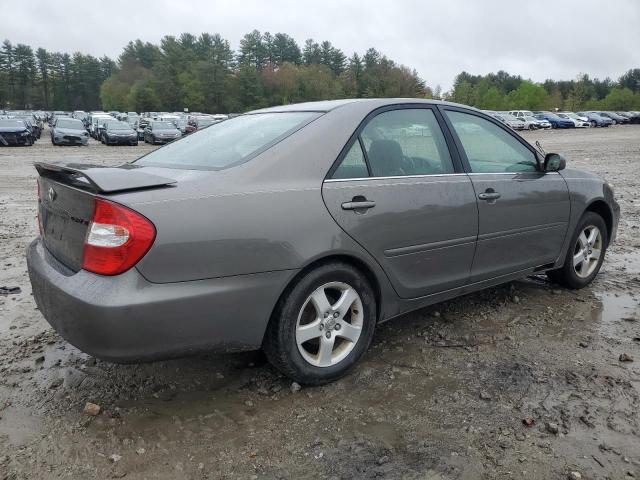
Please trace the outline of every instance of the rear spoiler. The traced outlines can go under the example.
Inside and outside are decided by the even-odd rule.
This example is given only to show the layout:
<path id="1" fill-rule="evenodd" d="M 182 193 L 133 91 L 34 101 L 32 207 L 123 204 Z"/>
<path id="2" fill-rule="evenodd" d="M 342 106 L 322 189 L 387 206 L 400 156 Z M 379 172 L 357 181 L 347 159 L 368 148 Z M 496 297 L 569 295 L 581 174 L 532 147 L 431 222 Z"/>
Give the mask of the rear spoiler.
<path id="1" fill-rule="evenodd" d="M 177 183 L 175 180 L 147 173 L 142 168 L 132 164 L 126 164 L 115 167 L 106 167 L 97 165 L 68 163 L 55 163 L 35 162 L 34 165 L 40 175 L 58 182 L 96 193 L 110 193 L 149 188 L 169 186 Z"/>

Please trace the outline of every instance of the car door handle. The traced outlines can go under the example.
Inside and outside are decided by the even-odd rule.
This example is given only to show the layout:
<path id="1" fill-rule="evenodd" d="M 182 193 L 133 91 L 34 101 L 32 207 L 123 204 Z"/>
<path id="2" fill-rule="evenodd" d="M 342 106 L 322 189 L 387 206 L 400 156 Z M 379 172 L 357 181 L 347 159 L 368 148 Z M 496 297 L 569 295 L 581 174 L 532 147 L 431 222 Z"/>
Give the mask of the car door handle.
<path id="1" fill-rule="evenodd" d="M 488 201 L 495 200 L 499 199 L 501 196 L 501 194 L 497 192 L 486 192 L 478 194 L 479 199 Z"/>
<path id="2" fill-rule="evenodd" d="M 365 199 L 362 200 L 354 198 L 352 201 L 342 203 L 341 206 L 343 210 L 364 210 L 369 209 L 375 207 L 376 203 L 373 201 L 369 201 Z"/>

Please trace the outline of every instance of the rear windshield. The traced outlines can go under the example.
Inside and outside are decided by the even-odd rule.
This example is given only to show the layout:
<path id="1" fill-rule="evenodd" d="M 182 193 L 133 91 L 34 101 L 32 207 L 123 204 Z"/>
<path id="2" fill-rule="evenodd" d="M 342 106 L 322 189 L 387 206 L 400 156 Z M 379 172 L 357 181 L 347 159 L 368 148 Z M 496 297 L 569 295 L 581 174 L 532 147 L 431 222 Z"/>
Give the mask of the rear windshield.
<path id="1" fill-rule="evenodd" d="M 320 112 L 283 112 L 243 115 L 218 123 L 192 134 L 155 151 L 141 158 L 136 162 L 145 165 L 154 165 L 178 168 L 206 169 L 219 170 L 244 162 L 265 150 L 319 116 Z"/>

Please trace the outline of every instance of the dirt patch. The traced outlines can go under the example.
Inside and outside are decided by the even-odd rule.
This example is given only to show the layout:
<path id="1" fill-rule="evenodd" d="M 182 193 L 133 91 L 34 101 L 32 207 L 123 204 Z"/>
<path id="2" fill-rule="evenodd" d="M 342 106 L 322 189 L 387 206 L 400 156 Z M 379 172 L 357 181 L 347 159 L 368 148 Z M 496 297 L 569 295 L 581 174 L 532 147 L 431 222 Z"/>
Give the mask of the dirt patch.
<path id="1" fill-rule="evenodd" d="M 380 326 L 371 349 L 351 375 L 329 386 L 298 389 L 268 366 L 260 353 L 207 356 L 138 365 L 116 365 L 96 360 L 71 347 L 53 332 L 34 306 L 23 253 L 37 231 L 35 215 L 36 194 L 33 161 L 62 159 L 114 164 L 137 157 L 153 147 L 105 147 L 92 140 L 88 147 L 53 147 L 44 138 L 32 148 L 0 148 L 0 286 L 21 286 L 21 293 L 0 296 L 0 478 L 20 479 L 189 478 L 387 478 L 452 479 L 514 478 L 543 479 L 565 478 L 573 470 L 588 479 L 640 477 L 640 190 L 640 127 L 621 126 L 603 129 L 524 133 L 529 142 L 539 139 L 547 151 L 563 152 L 572 166 L 603 174 L 614 186 L 623 214 L 617 243 L 610 250 L 601 274 L 591 287 L 577 292 L 561 290 L 541 276 L 495 288 L 415 312 Z M 82 413 L 87 401 L 102 407 L 97 417 Z M 628 353 L 635 361 L 619 362 L 621 353 Z"/>

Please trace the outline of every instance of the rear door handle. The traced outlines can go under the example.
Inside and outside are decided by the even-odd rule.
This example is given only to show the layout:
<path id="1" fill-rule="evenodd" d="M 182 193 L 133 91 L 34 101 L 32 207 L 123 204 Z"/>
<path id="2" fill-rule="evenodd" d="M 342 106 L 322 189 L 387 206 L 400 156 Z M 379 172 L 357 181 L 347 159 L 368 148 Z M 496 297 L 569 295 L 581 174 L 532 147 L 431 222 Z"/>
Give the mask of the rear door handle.
<path id="1" fill-rule="evenodd" d="M 342 203 L 341 206 L 343 210 L 364 210 L 372 208 L 376 205 L 375 201 L 362 200 L 358 200 L 354 199 L 354 201 Z"/>
<path id="2" fill-rule="evenodd" d="M 501 196 L 501 194 L 497 192 L 486 192 L 478 194 L 479 199 L 488 201 L 495 200 L 499 199 Z"/>

